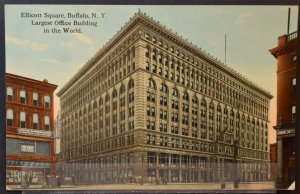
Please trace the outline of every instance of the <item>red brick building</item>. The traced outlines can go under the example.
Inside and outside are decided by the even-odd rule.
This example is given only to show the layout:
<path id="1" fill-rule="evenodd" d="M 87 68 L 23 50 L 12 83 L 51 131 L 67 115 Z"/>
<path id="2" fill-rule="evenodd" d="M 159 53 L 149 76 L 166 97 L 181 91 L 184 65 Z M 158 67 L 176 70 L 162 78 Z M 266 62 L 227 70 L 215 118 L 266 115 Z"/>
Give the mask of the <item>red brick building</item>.
<path id="1" fill-rule="evenodd" d="M 47 80 L 40 81 L 12 74 L 6 73 L 6 152 L 7 168 L 6 172 L 7 184 L 18 184 L 24 177 L 27 174 L 33 177 L 33 182 L 37 182 L 39 177 L 44 177 L 51 173 L 55 173 L 55 165 L 56 159 L 54 151 L 54 112 L 53 93 L 57 86 L 48 82 Z"/>
<path id="2" fill-rule="evenodd" d="M 270 145 L 270 164 L 271 162 L 270 169 L 271 167 L 270 171 L 270 174 L 271 180 L 275 181 L 276 183 L 277 179 L 277 144 L 275 143 L 271 144 Z"/>
<path id="3" fill-rule="evenodd" d="M 289 186 L 295 179 L 295 144 L 294 140 L 295 136 L 296 107 L 296 64 L 297 58 L 296 53 L 298 41 L 297 40 L 297 32 L 295 32 L 287 35 L 283 35 L 278 38 L 278 46 L 270 50 L 271 54 L 277 59 L 277 123 L 274 127 L 277 131 L 277 152 L 278 156 L 277 160 L 278 166 L 278 174 L 277 172 L 278 180 L 278 186 L 285 188 Z"/>

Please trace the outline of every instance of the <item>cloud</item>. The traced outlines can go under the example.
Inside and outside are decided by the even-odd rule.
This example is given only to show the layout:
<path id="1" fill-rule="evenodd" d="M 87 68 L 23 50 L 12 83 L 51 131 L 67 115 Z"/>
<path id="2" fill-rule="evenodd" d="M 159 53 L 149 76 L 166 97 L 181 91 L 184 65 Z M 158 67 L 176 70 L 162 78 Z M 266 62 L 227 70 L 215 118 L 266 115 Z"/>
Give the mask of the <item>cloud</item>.
<path id="1" fill-rule="evenodd" d="M 69 48 L 70 49 L 75 47 L 75 43 L 70 41 L 66 41 L 68 42 L 61 42 L 59 45 L 64 48 Z"/>
<path id="2" fill-rule="evenodd" d="M 82 34 L 77 33 L 72 35 L 80 41 L 88 45 L 92 45 L 93 43 L 92 39 L 91 39 L 88 37 Z"/>
<path id="3" fill-rule="evenodd" d="M 30 48 L 31 50 L 38 51 L 43 51 L 47 49 L 48 49 L 48 45 L 46 44 L 35 42 L 31 42 L 33 41 L 19 39 L 15 37 L 8 35 L 6 35 L 6 43 L 10 44 L 14 44 L 18 46 Z"/>
<path id="4" fill-rule="evenodd" d="M 213 40 L 209 40 L 207 41 L 209 45 L 210 45 L 214 48 L 220 48 L 221 46 L 220 42 Z M 223 47 L 224 47 L 224 46 L 223 45 Z"/>
<path id="5" fill-rule="evenodd" d="M 53 58 L 47 58 L 45 59 L 41 59 L 40 62 L 49 63 L 53 64 L 57 64 L 61 62 Z"/>
<path id="6" fill-rule="evenodd" d="M 252 17 L 252 14 L 246 13 L 242 13 L 240 14 L 236 17 L 234 24 L 235 23 L 237 25 L 239 25 L 245 23 L 248 18 Z"/>

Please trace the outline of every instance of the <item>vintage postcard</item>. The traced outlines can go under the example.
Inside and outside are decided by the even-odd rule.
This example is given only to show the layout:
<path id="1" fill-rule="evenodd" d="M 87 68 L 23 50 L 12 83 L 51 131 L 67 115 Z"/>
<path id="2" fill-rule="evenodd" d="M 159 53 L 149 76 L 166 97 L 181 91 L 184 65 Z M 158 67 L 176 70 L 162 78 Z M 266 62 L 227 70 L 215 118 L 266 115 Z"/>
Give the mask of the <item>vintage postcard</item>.
<path id="1" fill-rule="evenodd" d="M 266 190 L 287 189 L 295 180 L 295 155 L 296 77 L 297 19 L 298 11 L 296 6 L 212 6 L 105 5 L 22 5 L 6 4 L 5 9 L 6 95 L 6 182 L 8 190 L 178 190 Z"/>

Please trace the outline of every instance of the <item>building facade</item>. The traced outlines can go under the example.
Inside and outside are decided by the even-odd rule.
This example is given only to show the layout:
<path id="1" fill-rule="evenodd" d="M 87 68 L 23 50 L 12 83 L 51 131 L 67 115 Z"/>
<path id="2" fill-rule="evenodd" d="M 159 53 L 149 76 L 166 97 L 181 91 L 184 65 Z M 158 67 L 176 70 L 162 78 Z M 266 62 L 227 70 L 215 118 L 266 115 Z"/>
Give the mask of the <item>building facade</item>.
<path id="1" fill-rule="evenodd" d="M 37 182 L 39 177 L 44 177 L 51 173 L 55 173 L 55 167 L 56 158 L 54 154 L 54 139 L 53 132 L 54 128 L 53 105 L 53 93 L 57 86 L 49 83 L 47 80 L 40 81 L 8 73 L 6 73 L 6 157 L 7 162 L 6 169 L 7 184 L 19 184 L 24 178 L 25 175 L 32 176 L 33 183 Z"/>
<path id="2" fill-rule="evenodd" d="M 61 126 L 60 113 L 59 110 L 56 116 L 54 129 L 55 129 L 55 154 L 59 154 L 60 152 L 60 138 L 61 134 L 60 136 Z"/>
<path id="3" fill-rule="evenodd" d="M 269 102 L 272 97 L 270 93 L 254 84 L 230 68 L 207 54 L 197 47 L 139 11 L 133 17 L 58 93 L 61 105 L 61 159 L 64 163 L 62 172 L 64 177 L 74 177 L 76 183 L 102 183 L 135 181 L 141 179 L 148 182 L 158 181 L 164 179 L 170 182 L 207 182 L 224 180 L 231 181 L 236 177 L 241 181 L 263 181 L 269 179 L 269 165 L 268 118 Z"/>
<path id="4" fill-rule="evenodd" d="M 277 180 L 277 144 L 275 143 L 271 144 L 270 145 L 270 174 L 271 180 L 275 182 L 276 184 Z"/>
<path id="5" fill-rule="evenodd" d="M 297 57 L 296 53 L 298 45 L 297 38 L 297 32 L 295 32 L 290 34 L 281 36 L 278 39 L 278 46 L 270 50 L 271 54 L 277 59 L 277 122 L 275 128 L 277 132 L 277 136 L 278 176 L 278 187 L 288 187 L 295 179 L 295 144 L 294 140 L 295 134 L 296 112 L 296 67 Z"/>

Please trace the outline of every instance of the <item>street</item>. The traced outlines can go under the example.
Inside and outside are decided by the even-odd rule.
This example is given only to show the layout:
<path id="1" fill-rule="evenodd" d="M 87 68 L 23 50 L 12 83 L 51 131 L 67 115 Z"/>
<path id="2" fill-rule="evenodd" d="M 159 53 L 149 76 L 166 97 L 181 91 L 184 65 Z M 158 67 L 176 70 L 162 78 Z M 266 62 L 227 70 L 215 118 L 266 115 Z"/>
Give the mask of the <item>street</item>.
<path id="1" fill-rule="evenodd" d="M 182 184 L 178 183 L 174 184 L 175 183 L 170 183 L 166 185 L 142 184 L 144 185 L 138 184 L 117 184 L 95 185 L 63 185 L 58 188 L 46 188 L 39 185 L 32 185 L 27 189 L 23 189 L 18 185 L 11 185 L 6 188 L 9 190 L 221 190 L 220 184 L 216 183 L 190 183 Z M 253 182 L 251 183 L 240 183 L 238 190 L 274 190 L 274 182 Z M 225 190 L 233 190 L 233 183 L 226 183 Z"/>

